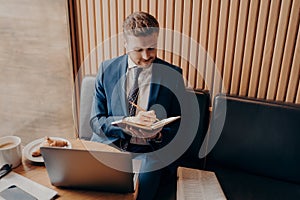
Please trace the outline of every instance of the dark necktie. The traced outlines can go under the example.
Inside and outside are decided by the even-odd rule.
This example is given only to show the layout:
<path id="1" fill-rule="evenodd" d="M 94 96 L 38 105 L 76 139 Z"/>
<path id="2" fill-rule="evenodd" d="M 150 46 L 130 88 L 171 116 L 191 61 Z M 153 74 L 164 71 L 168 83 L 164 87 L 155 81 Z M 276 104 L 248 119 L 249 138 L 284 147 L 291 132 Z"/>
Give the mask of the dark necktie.
<path id="1" fill-rule="evenodd" d="M 139 75 L 142 70 L 142 68 L 140 68 L 136 67 L 135 69 L 134 67 L 134 82 L 132 88 L 130 90 L 128 97 L 129 104 L 128 105 L 129 112 L 129 116 L 135 116 L 136 111 L 136 107 L 131 104 L 130 102 L 137 104 L 138 97 L 139 93 L 138 80 Z"/>

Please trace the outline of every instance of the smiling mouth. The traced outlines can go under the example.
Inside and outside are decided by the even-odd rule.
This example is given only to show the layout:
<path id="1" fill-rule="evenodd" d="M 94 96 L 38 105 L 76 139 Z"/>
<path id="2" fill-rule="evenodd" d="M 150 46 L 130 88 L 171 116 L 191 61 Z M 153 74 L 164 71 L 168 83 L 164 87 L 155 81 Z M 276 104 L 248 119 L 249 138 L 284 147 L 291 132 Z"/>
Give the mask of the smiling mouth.
<path id="1" fill-rule="evenodd" d="M 146 60 L 142 60 L 142 62 L 147 63 L 151 62 L 153 59 L 153 57 L 150 58 Z"/>

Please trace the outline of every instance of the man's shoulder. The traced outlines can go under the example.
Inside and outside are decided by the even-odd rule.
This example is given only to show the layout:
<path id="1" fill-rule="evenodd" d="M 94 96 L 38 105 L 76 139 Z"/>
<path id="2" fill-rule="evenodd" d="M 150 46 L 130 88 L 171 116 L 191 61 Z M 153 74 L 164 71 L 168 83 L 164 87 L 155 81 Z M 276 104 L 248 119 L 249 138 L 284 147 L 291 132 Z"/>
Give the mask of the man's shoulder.
<path id="1" fill-rule="evenodd" d="M 126 67 L 127 59 L 127 55 L 124 55 L 103 61 L 102 62 L 99 67 L 98 74 L 98 76 L 103 76 L 105 74 L 113 74 L 119 71 L 120 69 L 121 71 L 123 67 Z"/>
<path id="2" fill-rule="evenodd" d="M 182 69 L 181 68 L 166 61 L 162 59 L 158 58 L 156 58 L 155 62 L 154 60 L 155 63 L 163 65 L 171 68 L 177 71 L 182 72 Z"/>
<path id="3" fill-rule="evenodd" d="M 110 59 L 106 60 L 102 62 L 102 65 L 106 67 L 112 65 L 123 62 L 127 62 L 127 55 L 125 55 L 127 54 L 123 55 Z"/>

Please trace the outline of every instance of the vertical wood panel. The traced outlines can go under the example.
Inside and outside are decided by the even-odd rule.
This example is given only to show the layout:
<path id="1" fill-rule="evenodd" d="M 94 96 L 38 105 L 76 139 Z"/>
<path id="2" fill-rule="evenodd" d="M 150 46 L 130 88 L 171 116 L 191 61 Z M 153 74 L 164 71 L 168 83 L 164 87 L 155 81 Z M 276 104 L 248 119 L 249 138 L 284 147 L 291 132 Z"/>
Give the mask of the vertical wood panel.
<path id="1" fill-rule="evenodd" d="M 175 6 L 174 19 L 173 17 L 174 22 L 174 26 L 173 45 L 173 49 L 172 51 L 173 57 L 172 61 L 175 65 L 180 66 L 181 58 L 181 50 L 182 42 L 181 37 L 183 22 L 182 24 L 183 12 L 183 0 L 174 0 L 175 2 Z M 183 73 L 185 73 L 185 71 L 183 68 Z"/>
<path id="2" fill-rule="evenodd" d="M 239 7 L 239 1 L 237 0 L 233 0 L 235 1 L 230 1 L 230 8 L 229 15 L 228 30 L 226 44 L 226 48 L 224 66 L 224 70 L 223 77 L 224 87 L 222 88 L 222 92 L 225 93 L 229 93 L 229 92 L 231 85 L 231 79 L 232 69 L 234 57 L 233 58 L 235 47 L 236 32 L 237 26 Z"/>
<path id="3" fill-rule="evenodd" d="M 133 2 L 133 12 L 135 12 L 141 10 L 141 4 L 140 0 L 132 0 Z"/>
<path id="4" fill-rule="evenodd" d="M 83 68 L 82 65 L 83 64 L 82 61 L 84 60 L 83 43 L 83 37 L 82 32 L 83 34 L 82 25 L 82 19 L 81 8 L 80 1 L 77 1 L 75 5 L 75 9 L 77 24 L 75 25 L 77 29 L 77 38 L 75 38 L 77 41 L 78 47 L 77 49 L 78 63 L 77 63 L 79 67 L 78 76 L 80 77 L 84 75 L 81 69 Z"/>
<path id="5" fill-rule="evenodd" d="M 239 89 L 239 95 L 245 96 L 248 92 L 248 88 L 252 63 L 253 54 L 253 50 L 255 41 L 255 34 L 257 26 L 258 11 L 259 5 L 259 0 L 252 0 L 250 3 L 249 14 L 247 28 L 246 36 L 245 49 L 243 60 L 242 70 L 241 75 L 241 83 Z"/>
<path id="6" fill-rule="evenodd" d="M 125 17 L 126 17 L 132 13 L 133 11 L 133 7 L 132 0 L 125 0 Z M 148 0 L 144 0 L 142 1 L 146 1 Z"/>
<path id="7" fill-rule="evenodd" d="M 89 68 L 90 64 L 90 60 L 87 56 L 89 53 L 89 36 L 88 17 L 86 1 L 85 0 L 80 2 L 82 3 L 80 4 L 81 8 L 82 26 L 82 41 L 84 45 L 83 46 L 83 61 L 82 70 L 85 75 L 85 73 L 89 74 L 90 72 Z"/>
<path id="8" fill-rule="evenodd" d="M 95 7 L 96 25 L 96 39 L 97 47 L 96 51 L 97 59 L 97 70 L 99 66 L 99 65 L 104 59 L 104 55 L 103 38 L 103 25 L 102 8 L 102 1 L 95 1 Z"/>
<path id="9" fill-rule="evenodd" d="M 149 0 L 140 0 L 141 2 L 141 10 L 145 12 L 149 12 Z"/>
<path id="10" fill-rule="evenodd" d="M 205 84 L 204 80 L 205 78 L 206 64 L 207 48 L 208 44 L 208 40 L 210 13 L 210 0 L 203 0 L 202 3 L 201 19 L 200 30 L 200 47 L 201 47 L 198 53 L 198 66 L 197 71 L 198 69 L 197 78 L 197 82 L 196 87 L 199 88 L 205 88 Z"/>
<path id="11" fill-rule="evenodd" d="M 90 42 L 89 49 L 89 54 L 86 56 L 88 56 L 90 60 L 90 64 L 89 69 L 90 74 L 95 74 L 97 71 L 97 67 L 96 50 L 95 52 L 96 44 L 96 36 L 95 17 L 95 5 L 93 0 L 88 0 L 87 3 L 88 15 L 89 39 L 89 44 Z"/>
<path id="12" fill-rule="evenodd" d="M 218 29 L 219 14 L 220 6 L 220 1 L 215 0 L 211 2 L 210 20 L 208 40 L 208 53 L 206 59 L 206 69 L 205 80 L 206 84 L 205 89 L 211 90 L 210 91 L 213 97 L 215 93 L 213 85 L 214 79 L 214 72 L 216 56 L 216 49 Z"/>
<path id="13" fill-rule="evenodd" d="M 196 87 L 197 67 L 198 60 L 199 44 L 199 40 L 200 30 L 198 26 L 200 24 L 201 8 L 201 2 L 200 0 L 196 1 L 194 0 L 193 3 L 192 7 L 191 34 L 191 44 L 189 60 L 191 65 L 190 65 L 189 69 L 188 78 L 188 87 L 194 88 Z"/>
<path id="14" fill-rule="evenodd" d="M 125 11 L 124 0 L 117 0 L 118 6 L 118 45 L 119 55 L 123 55 L 125 53 L 123 37 L 122 35 L 123 27 L 122 29 L 123 22 L 127 16 L 125 16 Z"/>
<path id="15" fill-rule="evenodd" d="M 116 18 L 118 11 L 117 4 L 117 0 L 110 0 L 110 23 L 111 31 L 110 35 L 111 45 L 111 57 L 116 57 L 120 54 L 117 53 L 119 52 L 118 49 L 118 25 L 117 16 Z"/>
<path id="16" fill-rule="evenodd" d="M 286 96 L 286 92 L 288 87 L 289 76 L 291 72 L 293 55 L 295 48 L 296 35 L 298 31 L 299 21 L 299 19 L 300 1 L 293 1 L 293 5 L 292 6 L 290 19 L 288 25 L 288 29 L 285 47 L 284 50 L 283 61 L 281 67 L 281 71 L 278 86 L 278 88 L 276 92 L 276 100 L 283 101 L 284 101 Z"/>
<path id="17" fill-rule="evenodd" d="M 257 96 L 258 87 L 260 71 L 261 69 L 263 55 L 265 39 L 266 35 L 266 30 L 268 17 L 270 5 L 270 0 L 263 0 L 265 1 L 260 1 L 260 6 L 258 19 L 257 30 L 255 40 L 254 52 L 251 71 L 249 87 L 248 96 L 253 97 L 253 98 Z"/>
<path id="18" fill-rule="evenodd" d="M 245 43 L 246 27 L 248 18 L 249 4 L 249 0 L 241 0 L 240 5 L 239 10 L 240 8 L 239 14 L 237 32 L 236 45 L 235 49 L 232 76 L 232 80 L 230 91 L 231 94 L 233 94 L 237 95 L 238 93 L 241 76 L 241 67 L 243 64 L 243 57 L 245 49 Z"/>
<path id="19" fill-rule="evenodd" d="M 159 58 L 164 59 L 165 39 L 166 41 L 165 37 L 166 21 L 166 0 L 160 0 L 159 3 L 158 8 L 157 19 L 159 23 L 161 28 L 158 43 L 158 57 L 161 57 Z"/>
<path id="20" fill-rule="evenodd" d="M 289 102 L 300 103 L 299 98 L 299 92 L 300 86 L 299 88 L 300 78 L 300 32 L 299 17 L 298 20 L 298 29 L 297 38 L 296 42 L 295 49 L 290 76 L 289 81 L 286 101 Z M 297 93 L 297 88 L 298 90 L 298 96 Z"/>
<path id="21" fill-rule="evenodd" d="M 149 0 L 149 13 L 155 17 L 157 18 L 157 9 L 158 5 L 157 7 L 157 1 L 159 0 Z"/>
<path id="22" fill-rule="evenodd" d="M 181 36 L 182 43 L 181 52 L 180 57 L 181 55 L 181 61 L 180 65 L 183 69 L 183 76 L 186 80 L 188 78 L 189 66 L 189 62 L 190 46 L 191 28 L 191 24 L 189 23 L 183 23 L 182 30 L 182 38 Z M 191 21 L 191 16 L 190 12 L 192 4 L 191 3 L 193 2 L 189 1 L 184 1 L 183 10 L 183 22 L 187 22 Z"/>
<path id="23" fill-rule="evenodd" d="M 166 22 L 165 39 L 166 37 L 165 46 L 165 60 L 171 63 L 173 63 L 172 57 L 173 45 L 173 37 L 174 19 L 174 1 L 172 0 L 167 0 L 166 7 Z"/>
<path id="24" fill-rule="evenodd" d="M 103 44 L 104 58 L 105 60 L 111 58 L 111 41 L 109 40 L 111 35 L 110 20 L 110 8 L 109 4 L 110 0 L 102 0 L 103 6 L 102 4 L 103 22 L 103 26 L 105 27 L 103 30 Z"/>
<path id="25" fill-rule="evenodd" d="M 270 12 L 268 20 L 266 38 L 264 42 L 265 42 L 265 46 L 263 54 L 262 66 L 260 74 L 258 89 L 258 93 L 257 97 L 259 98 L 263 98 L 263 100 L 266 96 L 267 86 L 269 79 L 271 64 L 272 59 L 274 50 L 274 45 L 275 37 L 278 21 L 280 6 L 281 1 L 279 0 L 272 0 L 271 3 L 270 8 Z"/>
<path id="26" fill-rule="evenodd" d="M 282 63 L 283 51 L 286 37 L 288 20 L 290 12 L 291 2 L 291 0 L 285 0 L 285 1 L 281 6 L 280 14 L 279 18 L 279 22 L 276 35 L 275 45 L 272 62 L 271 66 L 270 77 L 268 84 L 267 97 L 267 99 L 275 100 L 276 92 L 277 89 L 280 72 L 280 68 Z"/>
<path id="27" fill-rule="evenodd" d="M 219 27 L 217 43 L 216 62 L 214 76 L 214 83 L 213 85 L 214 89 L 214 93 L 220 93 L 221 91 L 222 77 L 224 66 L 225 54 L 226 44 L 227 30 L 228 26 L 229 8 L 230 0 L 222 0 L 220 6 L 220 12 L 219 23 L 218 25 Z"/>
<path id="28" fill-rule="evenodd" d="M 206 89 L 210 90 L 213 95 L 213 97 L 215 93 L 213 85 L 214 79 L 214 73 L 216 57 L 216 51 L 217 47 L 216 46 L 217 42 L 218 28 L 219 15 L 220 9 L 220 1 L 215 0 L 211 2 L 210 20 L 209 33 L 208 48 L 208 52 L 206 64 L 206 76 L 205 74 Z"/>

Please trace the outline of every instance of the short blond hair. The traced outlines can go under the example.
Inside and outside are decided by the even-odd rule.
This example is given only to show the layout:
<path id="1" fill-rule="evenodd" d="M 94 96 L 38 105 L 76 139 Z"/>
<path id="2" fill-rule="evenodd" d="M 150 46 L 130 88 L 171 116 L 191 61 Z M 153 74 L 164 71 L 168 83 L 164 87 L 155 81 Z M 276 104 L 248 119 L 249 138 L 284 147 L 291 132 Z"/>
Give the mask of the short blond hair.
<path id="1" fill-rule="evenodd" d="M 159 24 L 155 17 L 145 12 L 144 12 L 138 11 L 140 12 L 135 12 L 128 16 L 125 20 L 123 24 L 123 31 L 125 35 L 142 36 L 147 36 L 152 34 L 153 33 L 159 33 Z"/>

